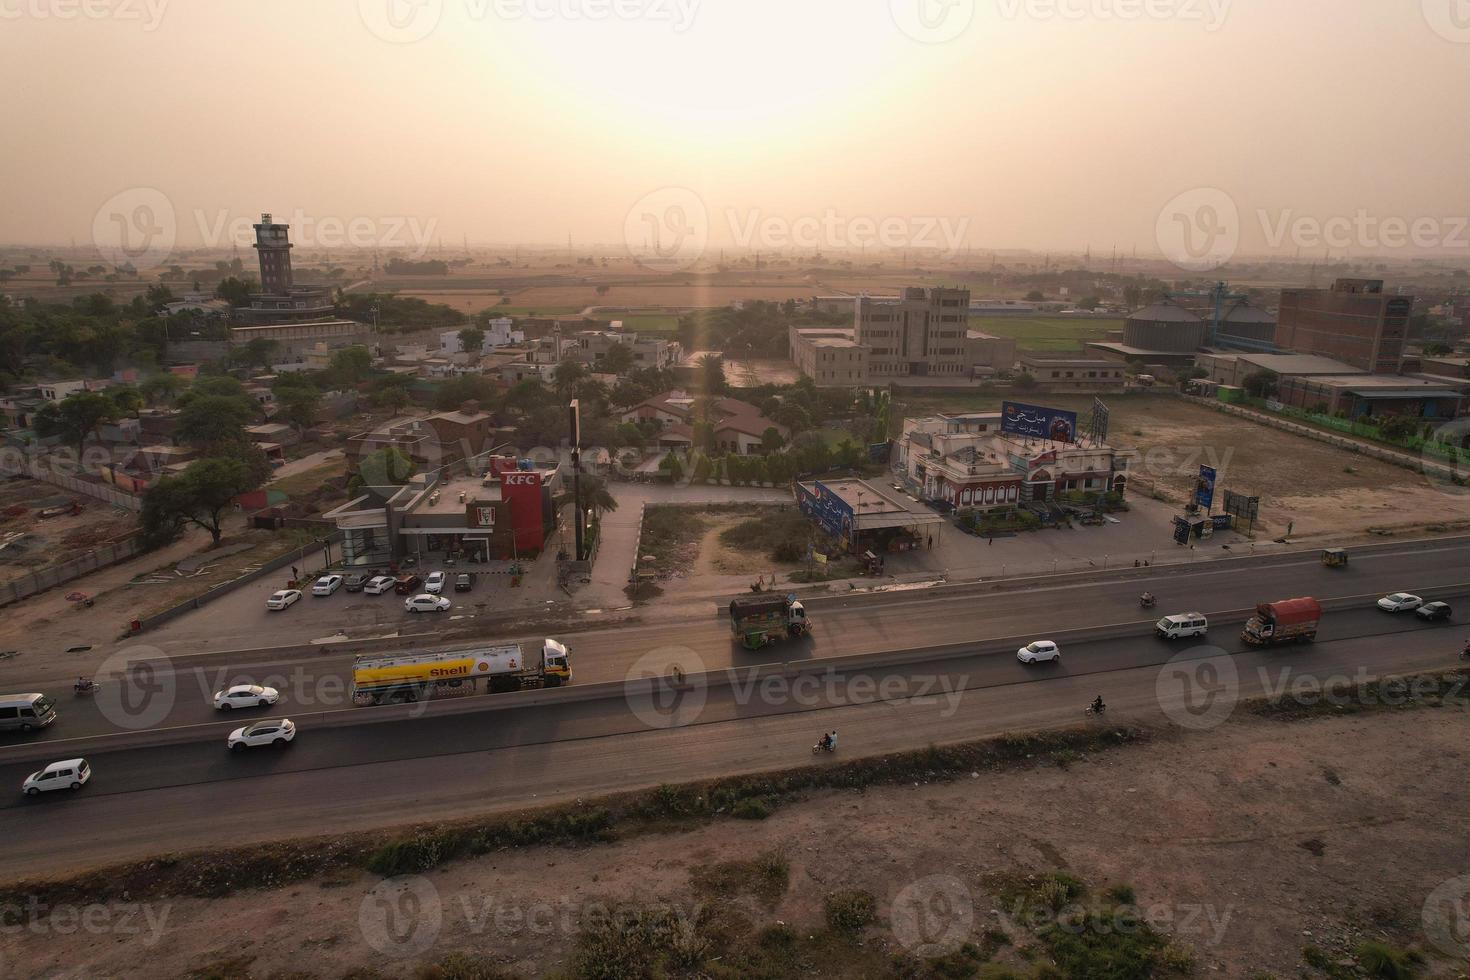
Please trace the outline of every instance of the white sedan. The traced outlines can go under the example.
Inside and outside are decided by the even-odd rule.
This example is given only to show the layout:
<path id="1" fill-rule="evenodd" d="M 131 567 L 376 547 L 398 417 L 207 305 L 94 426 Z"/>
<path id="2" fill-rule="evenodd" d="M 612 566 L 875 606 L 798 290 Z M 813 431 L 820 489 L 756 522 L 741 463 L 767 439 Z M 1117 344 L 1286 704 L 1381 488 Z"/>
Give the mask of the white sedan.
<path id="1" fill-rule="evenodd" d="M 267 745 L 282 748 L 295 739 L 296 727 L 290 719 L 277 719 L 258 722 L 235 730 L 228 737 L 227 743 L 230 750 L 239 751 L 247 748 Z"/>
<path id="2" fill-rule="evenodd" d="M 428 594 L 422 594 L 405 599 L 405 610 L 411 613 L 430 612 L 443 612 L 451 608 L 452 604 L 451 600 L 445 597 Z"/>
<path id="3" fill-rule="evenodd" d="M 218 692 L 214 696 L 214 705 L 217 710 L 228 710 L 239 707 L 258 707 L 276 704 L 279 699 L 279 692 L 273 688 L 256 685 L 236 685 Z"/>
<path id="4" fill-rule="evenodd" d="M 312 594 L 318 597 L 329 596 L 335 593 L 345 583 L 342 575 L 331 574 L 319 578 L 312 587 Z"/>
<path id="5" fill-rule="evenodd" d="M 1384 611 L 1393 612 L 1412 611 L 1423 605 L 1424 601 L 1421 597 L 1406 593 L 1396 593 L 1385 596 L 1377 601 L 1378 608 Z"/>
<path id="6" fill-rule="evenodd" d="M 425 581 L 424 588 L 427 593 L 436 595 L 441 594 L 447 583 L 447 574 L 442 571 L 434 571 L 429 574 Z"/>
<path id="7" fill-rule="evenodd" d="M 397 580 L 390 576 L 376 576 L 369 580 L 364 587 L 365 594 L 378 595 L 393 591 Z"/>
<path id="8" fill-rule="evenodd" d="M 1017 659 L 1023 663 L 1030 664 L 1041 662 L 1060 662 L 1060 649 L 1055 642 L 1048 640 L 1036 640 L 1017 650 Z"/>
<path id="9" fill-rule="evenodd" d="M 268 610 L 278 611 L 286 609 L 304 597 L 301 591 L 293 589 L 275 591 L 267 600 L 267 606 Z"/>

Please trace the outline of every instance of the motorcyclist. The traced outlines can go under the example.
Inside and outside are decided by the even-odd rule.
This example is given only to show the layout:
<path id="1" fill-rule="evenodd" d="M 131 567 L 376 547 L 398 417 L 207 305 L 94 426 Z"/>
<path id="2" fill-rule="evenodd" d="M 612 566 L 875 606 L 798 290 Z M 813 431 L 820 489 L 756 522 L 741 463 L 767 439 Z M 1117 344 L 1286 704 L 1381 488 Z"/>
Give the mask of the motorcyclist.
<path id="1" fill-rule="evenodd" d="M 91 689 L 93 683 L 88 679 L 79 675 L 73 689 L 79 692 Z"/>
<path id="2" fill-rule="evenodd" d="M 1155 598 L 1152 592 L 1146 591 L 1140 595 L 1140 601 L 1143 606 L 1151 606 L 1155 604 Z"/>
<path id="3" fill-rule="evenodd" d="M 1098 695 L 1092 703 L 1089 710 L 1095 714 L 1100 714 L 1105 710 L 1106 706 L 1101 695 Z"/>
<path id="4" fill-rule="evenodd" d="M 837 744 L 837 734 L 835 730 L 825 736 L 826 747 L 828 751 L 835 752 Z"/>

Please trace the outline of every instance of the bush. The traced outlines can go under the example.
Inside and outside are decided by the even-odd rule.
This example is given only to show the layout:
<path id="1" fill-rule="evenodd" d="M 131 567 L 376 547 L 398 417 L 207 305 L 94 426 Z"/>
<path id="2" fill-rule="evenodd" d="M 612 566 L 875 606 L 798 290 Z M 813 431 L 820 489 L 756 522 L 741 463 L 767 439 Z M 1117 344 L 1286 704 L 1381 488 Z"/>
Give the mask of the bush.
<path id="1" fill-rule="evenodd" d="M 773 811 L 772 805 L 766 797 L 756 797 L 740 800 L 731 811 L 733 816 L 740 819 L 755 820 L 763 820 L 770 816 Z"/>
<path id="2" fill-rule="evenodd" d="M 1369 941 L 1359 945 L 1356 954 L 1360 965 L 1369 976 L 1390 980 L 1411 980 L 1418 972 L 1419 967 L 1424 961 L 1420 954 L 1412 950 L 1401 950 L 1381 942 Z"/>
<path id="3" fill-rule="evenodd" d="M 848 934 L 856 934 L 873 921 L 875 916 L 875 900 L 871 894 L 862 890 L 845 890 L 828 894 L 824 900 L 824 909 L 827 923 L 833 931 Z"/>

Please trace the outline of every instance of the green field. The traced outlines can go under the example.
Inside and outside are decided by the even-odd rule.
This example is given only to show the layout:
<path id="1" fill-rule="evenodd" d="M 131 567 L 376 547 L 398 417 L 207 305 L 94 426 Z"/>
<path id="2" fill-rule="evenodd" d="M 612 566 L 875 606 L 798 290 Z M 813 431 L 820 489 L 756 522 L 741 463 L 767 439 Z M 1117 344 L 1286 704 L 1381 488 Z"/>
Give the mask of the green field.
<path id="1" fill-rule="evenodd" d="M 492 305 L 484 308 L 483 313 L 494 317 L 502 316 L 521 317 L 533 315 L 540 316 L 561 316 L 581 313 L 582 307 L 556 306 L 538 306 L 534 307 L 509 305 L 505 306 Z"/>
<path id="2" fill-rule="evenodd" d="M 971 317 L 969 323 L 970 329 L 1017 339 L 1019 348 L 1025 350 L 1059 352 L 1080 352 L 1087 342 L 1102 340 L 1108 331 L 1122 329 L 1123 319 L 1076 319 L 1068 317 L 1039 317 L 999 316 L 995 317 Z"/>
<path id="3" fill-rule="evenodd" d="M 673 333 L 677 330 L 679 319 L 678 315 L 646 314 L 621 315 L 613 313 L 601 313 L 599 317 L 614 320 L 621 320 L 626 330 L 641 333 Z"/>

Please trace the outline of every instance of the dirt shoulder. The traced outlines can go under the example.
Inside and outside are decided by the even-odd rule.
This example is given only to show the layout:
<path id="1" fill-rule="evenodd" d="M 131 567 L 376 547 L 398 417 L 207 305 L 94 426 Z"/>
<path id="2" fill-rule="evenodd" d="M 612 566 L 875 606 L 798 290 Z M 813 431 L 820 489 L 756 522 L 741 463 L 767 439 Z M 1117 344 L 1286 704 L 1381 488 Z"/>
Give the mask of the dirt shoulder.
<path id="1" fill-rule="evenodd" d="M 46 926 L 0 933 L 0 955 L 26 975 L 178 977 L 212 966 L 214 976 L 644 975 L 638 960 L 664 950 L 664 965 L 726 953 L 707 975 L 978 976 L 1002 966 L 1021 976 L 1331 976 L 1370 940 L 1421 951 L 1424 977 L 1464 976 L 1470 943 L 1425 931 L 1423 911 L 1435 890 L 1470 869 L 1470 845 L 1462 826 L 1469 791 L 1463 778 L 1470 714 L 1462 708 L 1424 708 L 1292 721 L 1249 716 L 1209 733 L 1165 732 L 1099 752 L 1049 752 L 1038 742 L 1036 759 L 947 781 L 800 793 L 762 819 L 682 823 L 671 806 L 666 833 L 654 827 L 613 842 L 572 847 L 498 846 L 445 864 L 421 855 L 422 871 L 396 867 L 392 879 L 348 869 L 278 888 L 203 898 L 144 898 L 130 904 L 139 932 L 81 944 L 60 941 Z M 1066 965 L 1116 954 L 1119 942 L 1142 957 L 1126 972 L 1091 974 Z M 417 972 L 456 954 L 468 956 L 482 973 Z M 628 958 L 625 973 L 590 969 L 591 956 Z M 637 948 L 609 947 L 608 920 Z M 1025 741 L 1010 745 L 1016 759 L 1030 759 Z"/>

